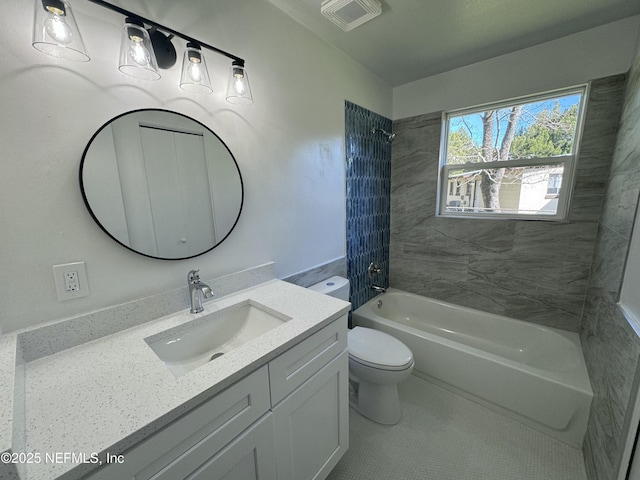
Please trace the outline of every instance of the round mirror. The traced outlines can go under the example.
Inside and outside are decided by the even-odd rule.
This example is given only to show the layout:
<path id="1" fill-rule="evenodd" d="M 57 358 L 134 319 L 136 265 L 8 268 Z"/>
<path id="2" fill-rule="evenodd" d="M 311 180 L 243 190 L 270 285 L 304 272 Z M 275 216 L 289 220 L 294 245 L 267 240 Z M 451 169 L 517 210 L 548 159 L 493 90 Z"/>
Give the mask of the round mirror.
<path id="1" fill-rule="evenodd" d="M 184 115 L 159 109 L 146 109 L 129 112 L 110 120 L 95 133 L 85 149 L 80 167 L 80 185 L 84 201 L 93 218 L 104 231 L 117 242 L 138 253 L 149 257 L 171 260 L 185 259 L 200 255 L 214 248 L 228 236 L 238 221 L 243 203 L 243 182 L 236 160 L 222 140 L 205 125 Z"/>

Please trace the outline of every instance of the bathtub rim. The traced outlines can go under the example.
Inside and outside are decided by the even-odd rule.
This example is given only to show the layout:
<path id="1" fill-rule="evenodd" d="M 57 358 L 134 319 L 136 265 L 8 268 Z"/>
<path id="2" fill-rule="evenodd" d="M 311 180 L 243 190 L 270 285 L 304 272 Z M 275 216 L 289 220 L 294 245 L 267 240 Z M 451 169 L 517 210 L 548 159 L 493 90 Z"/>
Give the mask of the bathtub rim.
<path id="1" fill-rule="evenodd" d="M 457 351 L 462 351 L 475 357 L 488 358 L 503 365 L 508 366 L 524 373 L 536 376 L 586 394 L 593 395 L 579 335 L 576 333 L 520 320 L 505 316 L 466 307 L 393 288 L 388 288 L 385 293 L 377 295 L 351 313 L 353 326 L 363 325 L 357 321 L 361 317 L 383 324 L 390 328 L 398 328 L 426 340 L 440 343 Z M 397 294 L 419 298 L 431 302 L 473 314 L 477 312 L 518 324 L 523 324 L 534 329 L 559 334 L 574 345 L 580 355 L 578 365 L 572 369 L 561 372 L 542 369 L 529 365 L 465 344 L 458 342 L 376 314 L 374 307 L 379 300 L 383 300 L 388 293 Z M 366 315 L 367 311 L 370 315 Z"/>

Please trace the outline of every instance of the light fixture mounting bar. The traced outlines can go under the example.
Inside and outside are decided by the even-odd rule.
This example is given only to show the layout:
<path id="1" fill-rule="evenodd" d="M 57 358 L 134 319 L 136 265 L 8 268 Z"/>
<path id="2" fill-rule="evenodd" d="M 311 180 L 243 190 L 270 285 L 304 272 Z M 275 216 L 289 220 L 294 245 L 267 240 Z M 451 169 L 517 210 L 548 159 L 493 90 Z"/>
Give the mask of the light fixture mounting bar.
<path id="1" fill-rule="evenodd" d="M 195 42 L 201 47 L 207 49 L 231 59 L 235 62 L 240 62 L 243 66 L 245 61 L 241 58 L 230 53 L 179 32 L 156 22 L 148 19 L 138 14 L 131 12 L 120 7 L 107 2 L 103 0 L 87 0 L 90 2 L 116 12 L 126 17 L 135 17 L 141 20 L 143 23 L 169 34 L 179 37 L 188 42 Z"/>

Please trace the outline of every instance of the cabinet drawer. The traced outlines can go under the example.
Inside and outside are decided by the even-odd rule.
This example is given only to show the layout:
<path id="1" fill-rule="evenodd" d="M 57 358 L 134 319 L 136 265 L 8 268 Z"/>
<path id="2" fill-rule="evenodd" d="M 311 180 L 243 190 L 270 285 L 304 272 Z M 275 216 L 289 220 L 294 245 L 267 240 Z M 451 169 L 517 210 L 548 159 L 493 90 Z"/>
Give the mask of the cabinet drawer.
<path id="1" fill-rule="evenodd" d="M 178 479 L 199 480 L 277 480 L 277 473 L 274 443 L 273 417 L 270 412 L 266 415 L 219 452 L 203 452 L 209 458 L 202 464 L 194 464 L 189 457 L 175 463 L 165 470 L 157 480 L 174 480 Z"/>
<path id="2" fill-rule="evenodd" d="M 124 453 L 124 464 L 111 464 L 90 477 L 93 480 L 133 479 L 140 480 L 167 478 L 163 472 L 174 464 L 182 462 L 185 457 L 189 456 L 190 462 L 204 462 L 214 452 L 218 451 L 269 410 L 268 369 L 264 366 L 216 396 L 196 408 Z"/>
<path id="3" fill-rule="evenodd" d="M 340 353 L 347 348 L 347 316 L 345 315 L 284 353 L 269 363 L 269 376 L 271 389 L 271 405 L 274 406 L 328 363 Z"/>

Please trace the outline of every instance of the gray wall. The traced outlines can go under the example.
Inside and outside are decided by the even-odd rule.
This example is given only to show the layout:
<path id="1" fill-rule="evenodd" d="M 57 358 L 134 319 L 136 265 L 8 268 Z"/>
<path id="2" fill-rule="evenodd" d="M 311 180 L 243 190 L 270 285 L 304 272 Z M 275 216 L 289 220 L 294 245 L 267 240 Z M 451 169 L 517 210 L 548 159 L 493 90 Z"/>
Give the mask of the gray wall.
<path id="1" fill-rule="evenodd" d="M 590 93 L 581 152 L 577 167 L 576 185 L 567 223 L 503 220 L 472 220 L 435 217 L 441 119 L 440 113 L 423 115 L 394 121 L 395 139 L 392 152 L 391 197 L 390 286 L 403 290 L 473 308 L 572 331 L 579 331 L 581 311 L 584 303 L 593 252 L 622 99 L 624 76 L 620 75 L 594 81 Z"/>
<path id="2" fill-rule="evenodd" d="M 37 52 L 28 40 L 35 3 L 22 0 L 1 0 L 6 13 L 0 17 L 0 87 L 2 164 L 0 171 L 0 267 L 7 277 L 29 272 L 29 289 L 19 282 L 4 281 L 0 290 L 0 329 L 5 333 L 47 322 L 76 316 L 183 287 L 188 270 L 199 267 L 201 278 L 215 278 L 272 261 L 276 263 L 276 276 L 285 277 L 345 255 L 344 98 L 390 117 L 392 110 L 392 87 L 265 0 L 214 1 L 215 15 L 199 15 L 195 8 L 153 8 L 156 20 L 208 42 L 233 42 L 233 52 L 242 53 L 250 73 L 255 104 L 248 106 L 230 106 L 222 95 L 195 96 L 178 87 L 178 67 L 164 72 L 162 79 L 154 82 L 135 81 L 117 71 L 113 55 L 119 48 L 122 19 L 87 1 L 72 1 L 87 49 L 93 57 L 90 62 L 66 62 Z M 232 234 L 214 250 L 194 259 L 164 262 L 134 254 L 112 240 L 96 225 L 84 205 L 78 185 L 78 169 L 83 150 L 95 131 L 109 119 L 138 107 L 168 109 L 192 117 L 216 132 L 234 154 L 242 173 L 246 193 L 241 216 Z M 85 261 L 91 296 L 60 302 L 57 298 L 51 265 Z M 225 88 L 230 64 L 225 57 L 214 55 L 208 59 L 211 78 L 217 89 Z M 293 74 L 283 82 L 283 71 Z"/>
<path id="3" fill-rule="evenodd" d="M 598 230 L 593 264 L 589 281 L 582 323 L 581 339 L 594 394 L 587 434 L 583 448 L 588 476 L 591 480 L 614 480 L 625 441 L 625 426 L 631 413 L 630 402 L 640 351 L 637 336 L 615 305 L 623 276 L 624 263 L 630 239 L 640 188 L 640 53 L 628 75 L 624 103 L 605 201 Z"/>

